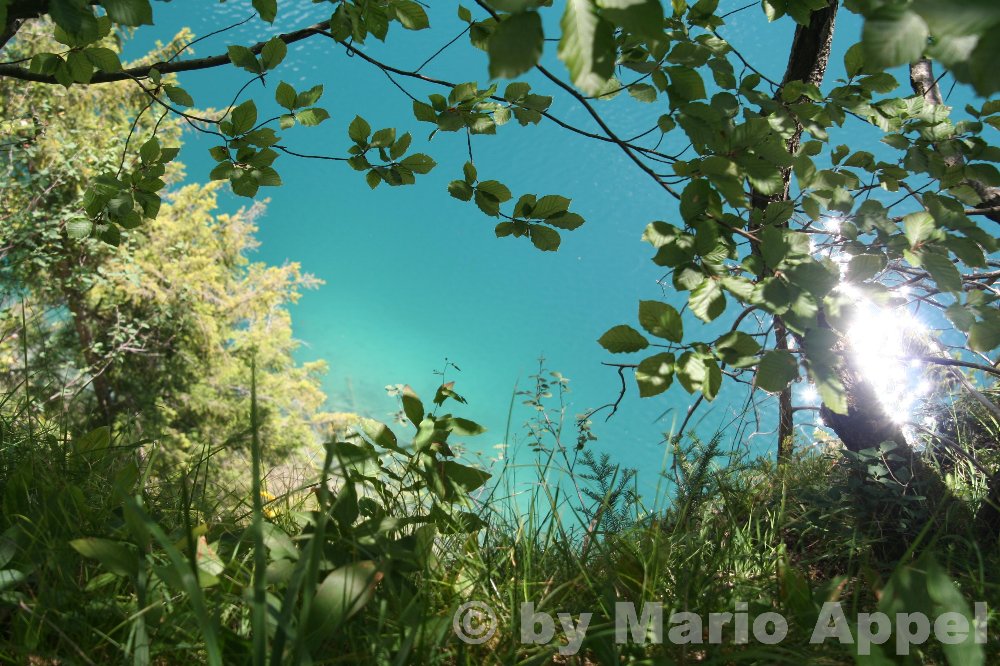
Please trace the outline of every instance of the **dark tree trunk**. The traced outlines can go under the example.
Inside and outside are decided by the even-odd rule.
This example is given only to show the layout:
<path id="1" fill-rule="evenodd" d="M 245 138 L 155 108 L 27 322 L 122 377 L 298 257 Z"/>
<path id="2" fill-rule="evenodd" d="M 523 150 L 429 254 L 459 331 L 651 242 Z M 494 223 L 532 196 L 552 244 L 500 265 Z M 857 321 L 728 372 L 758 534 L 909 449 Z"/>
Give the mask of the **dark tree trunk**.
<path id="1" fill-rule="evenodd" d="M 900 450 L 909 454 L 910 448 L 899 425 L 888 416 L 873 387 L 864 377 L 863 369 L 856 366 L 849 353 L 842 353 L 843 360 L 838 370 L 838 375 L 844 386 L 848 407 L 847 414 L 838 414 L 823 404 L 820 412 L 824 422 L 834 430 L 848 450 L 856 452 L 862 450 L 877 447 L 884 442 L 889 441 L 896 443 Z M 847 352 L 846 345 L 841 344 L 839 352 Z"/>
<path id="2" fill-rule="evenodd" d="M 790 386 L 779 393 L 778 455 L 778 463 L 783 464 L 789 460 L 793 452 L 794 438 L 794 424 L 791 386 Z M 774 320 L 774 328 L 776 339 L 776 348 L 780 350 L 789 350 L 788 333 L 781 318 L 775 315 Z"/>
<path id="3" fill-rule="evenodd" d="M 104 375 L 103 359 L 95 352 L 95 339 L 92 327 L 92 323 L 95 318 L 86 306 L 83 293 L 73 284 L 72 271 L 73 252 L 64 244 L 63 248 L 67 258 L 57 267 L 56 272 L 60 282 L 60 288 L 67 307 L 73 319 L 73 325 L 78 339 L 81 355 L 91 376 L 90 382 L 96 401 L 98 413 L 92 420 L 99 425 L 111 425 L 113 418 L 113 401 L 111 384 Z"/>
<path id="4" fill-rule="evenodd" d="M 796 80 L 819 85 L 823 80 L 828 63 L 836 15 L 839 4 L 838 0 L 828 0 L 828 6 L 813 13 L 808 26 L 797 25 L 782 85 Z M 794 424 L 791 386 L 779 393 L 778 462 L 783 463 L 790 457 L 793 449 Z M 755 190 L 751 190 L 751 200 L 753 208 L 764 211 L 770 203 L 788 200 L 792 169 L 784 169 L 782 173 L 784 186 L 781 193 L 774 195 L 765 195 Z M 788 333 L 780 317 L 774 316 L 774 327 L 777 349 L 788 349 Z M 791 153 L 797 152 L 802 132 L 801 125 L 787 143 L 787 150 Z M 780 89 L 774 98 L 780 99 Z"/>
<path id="5" fill-rule="evenodd" d="M 67 289 L 65 293 L 68 307 L 73 317 L 75 328 L 84 360 L 92 374 L 91 383 L 98 408 L 101 425 L 110 425 L 113 419 L 112 396 L 111 386 L 104 375 L 101 360 L 93 351 L 94 347 L 94 340 L 80 294 Z"/>

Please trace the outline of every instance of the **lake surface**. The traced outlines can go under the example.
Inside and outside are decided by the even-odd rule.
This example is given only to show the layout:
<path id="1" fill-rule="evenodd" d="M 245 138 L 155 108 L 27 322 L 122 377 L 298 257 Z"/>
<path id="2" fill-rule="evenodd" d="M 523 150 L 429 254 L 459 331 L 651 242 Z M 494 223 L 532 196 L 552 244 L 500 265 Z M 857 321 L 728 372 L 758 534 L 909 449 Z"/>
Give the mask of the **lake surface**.
<path id="1" fill-rule="evenodd" d="M 600 362 L 628 360 L 607 354 L 595 341 L 610 325 L 635 322 L 638 300 L 664 298 L 680 307 L 686 299 L 663 291 L 656 281 L 664 272 L 650 261 L 651 248 L 639 239 L 647 223 L 654 220 L 679 221 L 677 205 L 615 147 L 579 137 L 546 122 L 524 129 L 512 121 L 493 136 L 473 136 L 472 148 L 481 179 L 501 179 L 515 193 L 564 194 L 588 223 L 566 234 L 557 253 L 538 252 L 526 239 L 494 238 L 494 219 L 447 195 L 446 183 L 458 177 L 468 156 L 464 133 L 440 133 L 428 142 L 429 125 L 413 119 L 410 100 L 376 68 L 322 38 L 291 45 L 286 61 L 269 77 L 268 90 L 250 86 L 263 118 L 279 79 L 301 88 L 321 82 L 326 88 L 321 103 L 333 116 L 320 127 L 289 130 L 283 143 L 302 152 L 346 156 L 348 123 L 359 112 L 376 128 L 391 126 L 414 133 L 413 151 L 430 153 L 440 165 L 412 187 L 368 189 L 363 176 L 343 164 L 281 157 L 276 164 L 286 185 L 261 191 L 271 198 L 266 215 L 260 219 L 260 259 L 270 263 L 296 261 L 326 283 L 293 308 L 296 334 L 304 343 L 300 359 L 325 359 L 331 368 L 325 382 L 331 407 L 389 420 L 397 407 L 384 386 L 407 382 L 429 401 L 447 359 L 462 369 L 447 373 L 469 402 L 460 412 L 488 426 L 488 433 L 468 442 L 469 449 L 493 457 L 504 440 L 513 390 L 529 388 L 542 356 L 547 367 L 570 378 L 566 445 L 573 445 L 572 416 L 616 399 L 620 386 L 617 372 Z M 693 398 L 676 385 L 657 398 L 640 400 L 629 376 L 628 393 L 613 419 L 594 418 L 595 450 L 609 452 L 621 464 L 641 469 L 642 488 L 651 488 L 664 464 L 664 434 L 678 426 Z M 732 15 L 720 33 L 771 79 L 782 77 L 794 25 L 788 18 L 768 27 L 759 5 Z M 393 24 L 388 46 L 371 39 L 361 48 L 387 63 L 409 69 L 424 61 L 464 28 L 452 3 L 435 3 L 429 13 L 434 31 L 410 33 Z M 723 427 L 735 447 L 774 448 L 773 421 L 764 407 L 759 436 L 731 425 L 745 410 L 745 389 L 735 386 L 698 411 L 694 429 L 704 437 Z M 200 36 L 250 15 L 249 1 L 208 6 L 192 0 L 155 5 L 160 26 L 142 30 L 166 37 L 184 25 Z M 422 69 L 422 73 L 451 81 L 487 81 L 487 58 L 463 37 Z M 181 80 L 201 106 L 224 107 L 248 77 L 231 68 L 185 74 Z M 626 95 L 597 106 L 621 136 L 645 132 L 666 109 L 666 99 L 640 106 Z M 555 97 L 550 112 L 582 128 L 593 128 L 582 106 L 537 76 L 526 76 L 534 91 Z M 828 81 L 843 75 L 842 54 L 860 35 L 860 20 L 844 9 L 840 12 Z M 205 181 L 212 164 L 204 139 L 190 135 L 181 156 L 193 181 Z M 278 16 L 277 31 L 290 30 L 329 17 L 329 5 L 304 3 L 295 13 Z M 530 460 L 521 424 L 532 415 L 518 396 L 509 443 L 518 445 L 517 461 Z M 249 44 L 269 32 L 255 20 L 230 32 Z M 720 331 L 686 316 L 687 331 L 704 339 Z M 422 100 L 440 88 L 410 80 L 400 82 Z M 224 42 L 215 37 L 197 45 L 199 57 L 224 51 Z M 679 129 L 660 145 L 668 153 L 685 146 Z M 564 71 L 549 41 L 542 59 L 556 71 Z M 542 11 L 553 35 L 560 11 Z M 221 207 L 230 211 L 246 202 L 224 195 Z M 845 141 L 856 149 L 869 138 L 855 133 Z M 722 0 L 721 8 L 738 10 L 745 2 Z"/>

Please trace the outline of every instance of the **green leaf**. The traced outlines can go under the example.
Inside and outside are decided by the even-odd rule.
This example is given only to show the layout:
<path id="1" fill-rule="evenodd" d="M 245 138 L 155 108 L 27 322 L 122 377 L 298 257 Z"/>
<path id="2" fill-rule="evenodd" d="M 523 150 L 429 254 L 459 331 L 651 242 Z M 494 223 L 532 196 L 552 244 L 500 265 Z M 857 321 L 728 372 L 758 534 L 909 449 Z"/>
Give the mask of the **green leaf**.
<path id="1" fill-rule="evenodd" d="M 384 128 L 375 132 L 370 139 L 369 145 L 383 148 L 391 146 L 395 141 L 395 128 Z"/>
<path id="2" fill-rule="evenodd" d="M 862 282 L 870 279 L 874 277 L 884 269 L 887 263 L 886 255 L 880 254 L 859 254 L 851 258 L 848 265 L 847 279 L 853 282 Z"/>
<path id="3" fill-rule="evenodd" d="M 73 81 L 80 83 L 88 83 L 93 75 L 94 66 L 82 51 L 73 51 L 66 56 L 68 69 Z"/>
<path id="4" fill-rule="evenodd" d="M 101 538 L 82 538 L 70 541 L 70 546 L 85 557 L 97 560 L 109 571 L 117 575 L 126 576 L 134 575 L 137 571 L 138 563 L 138 556 L 124 543 Z"/>
<path id="5" fill-rule="evenodd" d="M 532 207 L 530 217 L 533 219 L 546 219 L 566 212 L 571 202 L 568 198 L 557 195 L 546 195 L 537 200 Z"/>
<path id="6" fill-rule="evenodd" d="M 721 281 L 723 288 L 735 296 L 742 302 L 747 303 L 751 300 L 754 290 L 755 284 L 748 279 L 740 276 L 722 276 Z"/>
<path id="7" fill-rule="evenodd" d="M 109 48 L 101 47 L 89 47 L 84 52 L 85 55 L 96 68 L 106 72 L 119 72 L 122 68 L 118 55 Z"/>
<path id="8" fill-rule="evenodd" d="M 330 117 L 328 112 L 324 109 L 319 107 L 312 107 L 314 108 L 305 109 L 295 113 L 295 117 L 298 122 L 305 126 L 314 126 L 319 124 Z"/>
<path id="9" fill-rule="evenodd" d="M 746 157 L 738 161 L 744 169 L 748 180 L 755 190 L 766 195 L 775 195 L 783 192 L 784 182 L 782 175 L 778 167 L 764 160 L 751 157 Z"/>
<path id="10" fill-rule="evenodd" d="M 160 145 L 156 137 L 153 137 L 141 145 L 139 150 L 140 158 L 144 164 L 149 164 L 156 161 L 160 153 Z"/>
<path id="11" fill-rule="evenodd" d="M 936 228 L 934 218 L 927 212 L 921 211 L 906 215 L 903 220 L 905 236 L 910 243 L 911 248 L 930 238 Z"/>
<path id="12" fill-rule="evenodd" d="M 779 227 L 771 226 L 766 226 L 760 232 L 762 242 L 760 246 L 760 250 L 761 254 L 768 266 L 773 268 L 778 266 L 785 257 L 788 252 L 788 245 L 785 240 L 785 230 Z"/>
<path id="13" fill-rule="evenodd" d="M 272 24 L 275 19 L 277 11 L 277 0 L 253 0 L 252 5 L 254 9 L 258 12 L 262 20 Z"/>
<path id="14" fill-rule="evenodd" d="M 673 66 L 665 68 L 670 77 L 670 84 L 668 88 L 671 98 L 671 106 L 676 108 L 682 103 L 706 98 L 706 92 L 703 80 L 695 69 L 685 66 Z"/>
<path id="15" fill-rule="evenodd" d="M 971 349 L 978 352 L 990 352 L 998 346 L 1000 346 L 1000 327 L 993 321 L 974 322 L 969 329 L 968 344 Z"/>
<path id="16" fill-rule="evenodd" d="M 278 84 L 275 93 L 275 101 L 281 106 L 289 110 L 293 110 L 296 106 L 296 93 L 293 87 L 289 84 L 283 81 Z"/>
<path id="17" fill-rule="evenodd" d="M 381 577 L 373 561 L 359 561 L 342 566 L 329 573 L 320 585 L 316 588 L 307 623 L 307 635 L 320 640 L 326 638 L 352 616 L 359 612 L 373 598 L 376 584 Z"/>
<path id="18" fill-rule="evenodd" d="M 528 231 L 530 239 L 534 246 L 543 251 L 556 251 L 561 243 L 561 237 L 557 231 L 543 225 L 531 224 Z"/>
<path id="19" fill-rule="evenodd" d="M 510 190 L 505 185 L 498 181 L 494 180 L 486 180 L 478 183 L 477 190 L 484 192 L 492 196 L 501 203 L 508 201 L 512 198 Z"/>
<path id="20" fill-rule="evenodd" d="M 463 166 L 463 175 L 466 181 L 469 185 L 473 185 L 478 179 L 478 173 L 476 168 L 472 162 L 466 162 Z"/>
<path id="21" fill-rule="evenodd" d="M 19 584 L 27 579 L 27 574 L 16 569 L 4 569 L 0 571 L 0 593 Z"/>
<path id="22" fill-rule="evenodd" d="M 475 204 L 486 214 L 495 217 L 499 216 L 499 205 L 500 203 L 496 197 L 477 187 L 474 193 Z"/>
<path id="23" fill-rule="evenodd" d="M 213 168 L 210 173 L 210 180 L 222 180 L 229 179 L 234 170 L 233 164 L 227 159 L 227 161 L 222 161 Z"/>
<path id="24" fill-rule="evenodd" d="M 541 18 L 537 12 L 527 11 L 513 14 L 500 21 L 490 38 L 488 43 L 489 65 L 490 78 L 513 78 L 533 68 L 538 62 L 542 54 L 544 41 Z"/>
<path id="25" fill-rule="evenodd" d="M 0 568 L 5 568 L 11 561 L 18 550 L 17 537 L 20 530 L 19 526 L 13 525 L 0 534 Z M 0 590 L 2 590 L 2 583 L 0 583 Z"/>
<path id="26" fill-rule="evenodd" d="M 424 408 L 422 403 L 417 395 L 409 385 L 403 387 L 401 398 L 404 412 L 409 420 L 414 426 L 418 426 L 424 419 Z"/>
<path id="27" fill-rule="evenodd" d="M 50 75 L 54 73 L 58 65 L 62 62 L 61 58 L 54 54 L 50 53 L 40 53 L 32 56 L 29 66 L 29 71 L 36 74 Z"/>
<path id="28" fill-rule="evenodd" d="M 164 91 L 171 102 L 177 105 L 185 107 L 189 107 L 194 105 L 194 100 L 188 92 L 182 88 L 177 86 L 168 85 L 164 87 Z"/>
<path id="29" fill-rule="evenodd" d="M 976 639 L 976 620 L 967 600 L 967 595 L 953 580 L 948 570 L 939 563 L 933 549 L 927 549 L 914 562 L 897 565 L 879 597 L 878 611 L 889 617 L 902 617 L 902 613 L 919 613 L 931 618 L 947 619 L 945 614 L 954 614 L 962 618 L 969 631 L 964 635 L 953 633 L 949 642 L 941 641 L 939 648 L 945 657 L 941 662 L 957 666 L 981 666 L 986 663 L 983 647 Z M 938 635 L 944 640 L 945 632 Z M 936 628 L 939 622 L 933 622 Z"/>
<path id="30" fill-rule="evenodd" d="M 685 221 L 691 222 L 703 215 L 707 210 L 712 200 L 712 190 L 711 185 L 706 179 L 698 179 L 690 182 L 681 193 L 680 210 L 682 217 Z"/>
<path id="31" fill-rule="evenodd" d="M 411 135 L 407 132 L 393 142 L 390 151 L 390 158 L 393 160 L 397 160 L 409 149 L 412 139 Z"/>
<path id="32" fill-rule="evenodd" d="M 681 317 L 677 310 L 669 304 L 650 300 L 643 300 L 639 305 L 638 320 L 641 326 L 652 335 L 678 343 L 682 341 L 683 335 L 683 325 Z"/>
<path id="33" fill-rule="evenodd" d="M 947 317 L 955 326 L 959 330 L 967 333 L 975 322 L 975 316 L 971 310 L 957 302 L 951 304 L 944 310 Z"/>
<path id="34" fill-rule="evenodd" d="M 648 84 L 636 83 L 628 87 L 631 96 L 638 101 L 646 103 L 652 103 L 656 101 L 657 97 L 657 93 L 656 88 Z"/>
<path id="35" fill-rule="evenodd" d="M 237 136 L 243 134 L 250 130 L 255 125 L 257 118 L 257 110 L 253 100 L 248 100 L 233 109 L 230 118 L 232 125 L 232 129 L 231 136 Z"/>
<path id="36" fill-rule="evenodd" d="M 783 16 L 786 12 L 788 0 L 762 0 L 762 7 L 768 21 L 771 22 L 775 21 Z"/>
<path id="37" fill-rule="evenodd" d="M 940 290 L 951 292 L 962 292 L 962 280 L 961 275 L 954 263 L 945 255 L 926 250 L 920 253 L 920 259 L 923 266 L 931 275 Z"/>
<path id="38" fill-rule="evenodd" d="M 299 108 L 309 107 L 315 104 L 322 96 L 324 88 L 322 84 L 318 84 L 307 91 L 301 92 L 296 95 L 294 107 Z"/>
<path id="39" fill-rule="evenodd" d="M 98 24 L 96 16 L 87 4 L 78 0 L 51 0 L 48 4 L 49 14 L 56 25 L 70 35 L 85 43 L 95 41 L 98 37 Z"/>
<path id="40" fill-rule="evenodd" d="M 705 368 L 705 377 L 701 386 L 701 390 L 706 399 L 713 401 L 721 387 L 722 375 L 720 368 L 714 359 L 705 357 L 703 361 Z"/>
<path id="41" fill-rule="evenodd" d="M 358 115 L 353 120 L 350 124 L 348 130 L 349 137 L 356 143 L 363 144 L 367 142 L 371 129 L 371 128 L 368 122 Z"/>
<path id="42" fill-rule="evenodd" d="M 354 427 L 356 432 L 380 447 L 398 452 L 402 451 L 398 445 L 398 440 L 394 433 L 385 425 L 373 419 L 367 418 L 361 418 L 359 423 Z"/>
<path id="43" fill-rule="evenodd" d="M 231 62 L 236 66 L 256 74 L 260 74 L 262 72 L 260 64 L 256 57 L 250 49 L 244 46 L 238 45 L 231 45 L 226 48 Z"/>
<path id="44" fill-rule="evenodd" d="M 635 373 L 636 381 L 638 386 L 640 397 L 650 397 L 661 393 L 669 388 L 673 379 L 675 356 L 670 353 L 659 353 L 645 359 L 639 363 Z"/>
<path id="45" fill-rule="evenodd" d="M 443 472 L 445 477 L 463 489 L 467 492 L 471 492 L 481 487 L 491 478 L 492 475 L 480 469 L 465 465 L 452 461 L 446 461 L 443 465 Z"/>
<path id="46" fill-rule="evenodd" d="M 75 217 L 67 221 L 65 225 L 68 238 L 73 239 L 82 239 L 90 236 L 93 228 L 93 223 L 89 218 L 81 216 Z"/>
<path id="47" fill-rule="evenodd" d="M 112 21 L 119 24 L 128 26 L 153 25 L 152 9 L 148 0 L 101 0 L 101 4 L 106 10 Z"/>
<path id="48" fill-rule="evenodd" d="M 231 186 L 234 193 L 240 196 L 251 198 L 255 196 L 260 186 L 254 177 L 248 172 L 244 170 L 234 169 L 230 178 Z"/>
<path id="49" fill-rule="evenodd" d="M 451 432 L 460 436 L 476 436 L 484 433 L 488 430 L 483 426 L 468 419 L 457 417 L 451 417 L 446 420 L 446 423 Z"/>
<path id="50" fill-rule="evenodd" d="M 619 325 L 610 329 L 601 336 L 598 340 L 599 344 L 611 353 L 629 353 L 641 350 L 648 347 L 649 343 L 645 337 L 633 328 L 627 325 Z"/>
<path id="51" fill-rule="evenodd" d="M 273 69 L 279 65 L 287 55 L 287 46 L 280 37 L 274 36 L 265 44 L 261 52 L 261 62 L 265 71 Z"/>
<path id="52" fill-rule="evenodd" d="M 558 49 L 558 56 L 568 68 L 573 83 L 587 95 L 599 94 L 613 74 L 615 57 L 614 30 L 612 24 L 598 16 L 593 0 L 568 0 L 560 24 L 562 31 Z"/>
<path id="53" fill-rule="evenodd" d="M 415 153 L 402 160 L 399 164 L 409 169 L 415 173 L 422 174 L 428 173 L 436 166 L 436 162 L 428 155 L 420 153 Z"/>
<path id="54" fill-rule="evenodd" d="M 766 353 L 760 361 L 755 379 L 755 386 L 770 393 L 778 393 L 785 389 L 793 379 L 798 378 L 798 365 L 796 359 L 790 352 L 783 350 L 771 350 Z"/>
<path id="55" fill-rule="evenodd" d="M 272 167 L 266 166 L 252 169 L 250 173 L 259 186 L 280 186 L 282 183 L 280 176 Z"/>
<path id="56" fill-rule="evenodd" d="M 616 25 L 631 33 L 654 41 L 663 39 L 663 29 L 664 17 L 662 3 L 658 0 L 598 0 L 598 4 L 601 8 L 601 14 Z"/>
<path id="57" fill-rule="evenodd" d="M 545 219 L 546 224 L 563 229 L 570 230 L 576 229 L 584 224 L 584 219 L 579 214 L 567 212 L 550 216 Z"/>
<path id="58" fill-rule="evenodd" d="M 429 27 L 429 20 L 423 8 L 418 3 L 411 0 L 397 0 L 394 4 L 395 13 L 398 20 L 405 29 L 412 30 L 422 30 Z"/>
<path id="59" fill-rule="evenodd" d="M 922 56 L 927 46 L 929 31 L 927 24 L 921 16 L 903 6 L 882 6 L 869 16 L 864 24 L 862 32 L 862 45 L 866 64 L 869 68 L 879 70 L 916 61 Z"/>
<path id="60" fill-rule="evenodd" d="M 864 58 L 863 45 L 860 43 L 856 43 L 849 48 L 845 53 L 844 58 L 844 67 L 849 77 L 854 77 L 861 73 L 865 63 Z"/>
<path id="61" fill-rule="evenodd" d="M 690 393 L 700 390 L 707 399 L 712 400 L 716 396 L 721 384 L 721 372 L 714 360 L 689 351 L 682 354 L 676 365 L 676 371 L 677 377 L 683 387 Z"/>
<path id="62" fill-rule="evenodd" d="M 713 279 L 705 279 L 691 293 L 689 299 L 689 306 L 694 314 L 704 321 L 709 322 L 717 318 L 724 311 L 726 303 L 724 294 L 718 281 Z"/>
<path id="63" fill-rule="evenodd" d="M 741 331 L 732 331 L 718 338 L 714 345 L 717 356 L 726 363 L 735 367 L 748 367 L 754 365 L 758 360 L 754 357 L 760 350 L 760 346 L 754 338 Z"/>
<path id="64" fill-rule="evenodd" d="M 785 269 L 784 273 L 790 284 L 800 288 L 817 297 L 821 298 L 831 291 L 840 281 L 840 270 L 828 259 L 822 262 L 811 260 L 793 265 Z"/>
<path id="65" fill-rule="evenodd" d="M 450 195 L 455 198 L 464 201 L 469 201 L 472 199 L 474 192 L 473 187 L 463 180 L 455 180 L 450 182 L 447 189 Z"/>

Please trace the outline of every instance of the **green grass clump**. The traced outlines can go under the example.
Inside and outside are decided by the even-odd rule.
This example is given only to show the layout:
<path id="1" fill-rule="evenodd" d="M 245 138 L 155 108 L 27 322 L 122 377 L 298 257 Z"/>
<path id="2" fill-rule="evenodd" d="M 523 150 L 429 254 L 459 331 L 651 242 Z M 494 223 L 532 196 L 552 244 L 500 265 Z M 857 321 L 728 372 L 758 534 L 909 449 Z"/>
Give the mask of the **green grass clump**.
<path id="1" fill-rule="evenodd" d="M 892 639 L 867 657 L 835 640 L 809 643 L 824 601 L 840 601 L 855 637 L 857 612 L 957 612 L 971 617 L 974 602 L 1000 603 L 997 540 L 973 532 L 973 513 L 984 491 L 973 467 L 927 458 L 923 473 L 900 491 L 880 482 L 871 460 L 808 446 L 785 465 L 727 450 L 723 438 L 671 440 L 671 454 L 652 504 L 638 492 L 637 474 L 587 450 L 586 435 L 566 448 L 561 427 L 543 408 L 525 432 L 536 462 L 517 466 L 504 457 L 487 468 L 459 462 L 447 438 L 482 432 L 473 421 L 440 412 L 449 400 L 463 402 L 448 383 L 439 390 L 430 412 L 408 387 L 399 397 L 413 440 L 404 444 L 388 427 L 362 418 L 352 432 L 327 444 L 316 474 L 274 496 L 266 491 L 266 443 L 259 437 L 253 396 L 244 487 L 218 488 L 210 450 L 181 468 L 164 468 L 150 443 L 120 441 L 105 427 L 75 438 L 25 412 L 5 411 L 0 425 L 0 478 L 3 510 L 0 531 L 0 662 L 20 664 L 267 664 L 818 663 L 888 663 Z M 788 622 L 788 635 L 781 643 L 739 642 L 732 623 L 721 629 L 721 642 L 708 642 L 708 614 L 744 610 L 751 620 L 765 612 L 780 612 Z M 524 644 L 519 614 L 525 601 L 544 614 L 569 613 L 574 623 L 591 613 L 586 634 L 573 654 L 559 654 L 574 640 L 560 628 L 546 644 Z M 664 641 L 615 641 L 616 602 L 662 603 Z M 986 663 L 1000 655 L 1000 645 L 992 635 L 986 644 L 915 646 L 903 663 Z M 479 645 L 458 640 L 452 623 L 457 610 L 472 601 L 488 604 L 496 616 L 496 633 Z M 702 640 L 680 644 L 667 635 L 679 611 L 703 617 Z"/>

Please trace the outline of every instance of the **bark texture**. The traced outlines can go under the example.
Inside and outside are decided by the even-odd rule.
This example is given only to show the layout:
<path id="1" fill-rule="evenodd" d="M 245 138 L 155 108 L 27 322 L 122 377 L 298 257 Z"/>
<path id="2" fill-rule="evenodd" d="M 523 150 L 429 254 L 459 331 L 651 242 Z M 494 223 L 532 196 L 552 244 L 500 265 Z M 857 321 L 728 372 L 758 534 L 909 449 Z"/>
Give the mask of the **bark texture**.
<path id="1" fill-rule="evenodd" d="M 785 72 L 782 81 L 783 86 L 795 80 L 818 85 L 822 82 L 828 64 L 836 15 L 839 5 L 838 0 L 828 0 L 828 6 L 813 13 L 808 26 L 797 25 Z M 778 459 L 779 463 L 788 459 L 792 452 L 794 424 L 791 386 L 779 393 Z M 772 203 L 789 199 L 792 170 L 787 168 L 782 171 L 783 185 L 782 192 L 774 195 L 765 195 L 755 190 L 751 190 L 751 203 L 754 208 L 763 211 Z M 777 349 L 789 349 L 789 341 L 787 329 L 779 316 L 774 316 L 774 327 Z M 791 154 L 797 151 L 801 139 L 802 129 L 800 125 L 787 143 L 787 149 Z M 774 97 L 780 99 L 780 89 Z"/>

